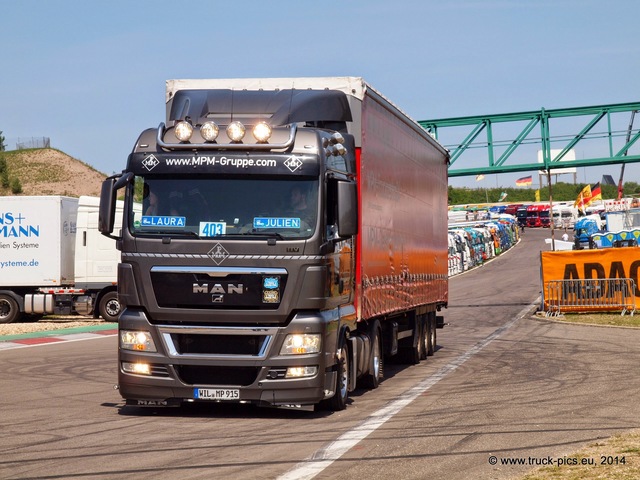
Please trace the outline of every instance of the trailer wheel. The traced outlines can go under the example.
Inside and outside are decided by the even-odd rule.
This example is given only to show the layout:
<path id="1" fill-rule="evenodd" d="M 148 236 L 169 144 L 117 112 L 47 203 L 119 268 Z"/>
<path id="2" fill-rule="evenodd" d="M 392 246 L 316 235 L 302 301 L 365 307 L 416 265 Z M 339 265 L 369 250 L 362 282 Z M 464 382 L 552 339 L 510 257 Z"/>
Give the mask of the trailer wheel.
<path id="1" fill-rule="evenodd" d="M 413 327 L 413 333 L 410 337 L 403 339 L 404 345 L 399 347 L 398 353 L 399 361 L 402 363 L 413 365 L 419 364 L 422 357 L 422 353 L 424 346 L 424 334 L 423 323 L 421 320 L 422 317 L 416 317 L 412 325 Z"/>
<path id="2" fill-rule="evenodd" d="M 340 411 L 346 409 L 348 397 L 349 375 L 350 366 L 349 363 L 349 352 L 346 343 L 342 345 L 340 352 L 340 358 L 338 366 L 338 373 L 336 381 L 334 396 L 320 403 L 324 409 L 332 411 Z"/>
<path id="3" fill-rule="evenodd" d="M 428 341 L 427 356 L 433 356 L 435 352 L 437 337 L 437 321 L 436 317 L 435 312 L 429 315 L 427 323 L 429 324 L 428 331 Z"/>
<path id="4" fill-rule="evenodd" d="M 0 324 L 5 323 L 11 323 L 19 319 L 21 315 L 18 305 L 14 298 L 8 295 L 4 294 L 0 294 Z"/>
<path id="5" fill-rule="evenodd" d="M 101 317 L 105 320 L 111 322 L 117 322 L 121 309 L 119 301 L 118 302 L 117 292 L 113 291 L 108 292 L 102 296 L 99 305 L 99 312 Z"/>
<path id="6" fill-rule="evenodd" d="M 423 360 L 427 359 L 428 354 L 429 350 L 430 334 L 430 314 L 420 315 L 420 325 L 421 331 L 419 341 L 421 347 L 420 352 L 420 359 Z"/>
<path id="7" fill-rule="evenodd" d="M 362 382 L 363 387 L 371 389 L 376 389 L 384 376 L 384 359 L 382 339 L 379 325 L 377 322 L 372 329 L 371 348 L 371 354 L 369 364 L 369 372 L 363 377 Z"/>

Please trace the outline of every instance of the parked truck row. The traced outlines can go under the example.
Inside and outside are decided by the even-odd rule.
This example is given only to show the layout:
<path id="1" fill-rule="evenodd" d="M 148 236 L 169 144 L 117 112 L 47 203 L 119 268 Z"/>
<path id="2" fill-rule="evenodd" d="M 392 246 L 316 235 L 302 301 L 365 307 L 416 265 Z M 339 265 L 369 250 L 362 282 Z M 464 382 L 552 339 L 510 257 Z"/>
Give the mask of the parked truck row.
<path id="1" fill-rule="evenodd" d="M 122 257 L 118 273 L 119 298 L 123 308 L 119 321 L 118 388 L 129 406 L 172 406 L 187 402 L 243 402 L 266 406 L 320 407 L 342 411 L 356 385 L 375 389 L 384 376 L 384 363 L 389 357 L 416 364 L 436 351 L 436 327 L 445 324 L 440 312 L 448 302 L 447 171 L 449 153 L 423 129 L 360 77 L 208 80 L 175 80 L 167 82 L 165 121 L 141 133 L 122 172 L 104 181 L 100 206 L 100 231 L 118 242 Z M 124 195 L 124 214 L 116 229 L 115 207 L 118 196 Z"/>
<path id="2" fill-rule="evenodd" d="M 46 314 L 66 315 L 76 313 L 84 315 L 100 316 L 109 321 L 117 320 L 120 310 L 117 294 L 117 266 L 120 256 L 113 241 L 102 236 L 98 230 L 98 216 L 99 198 L 84 196 L 77 198 L 58 196 L 0 196 L 0 305 L 0 323 L 10 323 L 26 318 L 35 320 Z M 121 207 L 117 213 L 121 218 Z"/>

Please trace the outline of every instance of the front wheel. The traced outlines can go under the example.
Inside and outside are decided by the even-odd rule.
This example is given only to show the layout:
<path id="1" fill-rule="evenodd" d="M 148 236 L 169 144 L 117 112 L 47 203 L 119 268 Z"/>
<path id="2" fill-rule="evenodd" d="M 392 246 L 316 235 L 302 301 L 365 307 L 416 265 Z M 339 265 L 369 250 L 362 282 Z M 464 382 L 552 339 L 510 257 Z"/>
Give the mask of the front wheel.
<path id="1" fill-rule="evenodd" d="M 333 411 L 340 411 L 346 409 L 348 398 L 349 374 L 350 367 L 349 358 L 349 353 L 346 344 L 343 344 L 340 350 L 338 369 L 335 388 L 335 395 L 329 399 L 322 402 L 321 405 L 328 410 Z"/>
<path id="2" fill-rule="evenodd" d="M 121 308 L 120 304 L 118 300 L 117 292 L 111 291 L 102 296 L 99 305 L 99 313 L 102 318 L 106 321 L 113 322 L 117 322 L 120 312 Z"/>
<path id="3" fill-rule="evenodd" d="M 11 323 L 19 319 L 21 315 L 18 305 L 15 299 L 8 295 L 4 294 L 0 294 L 0 324 L 7 323 Z"/>

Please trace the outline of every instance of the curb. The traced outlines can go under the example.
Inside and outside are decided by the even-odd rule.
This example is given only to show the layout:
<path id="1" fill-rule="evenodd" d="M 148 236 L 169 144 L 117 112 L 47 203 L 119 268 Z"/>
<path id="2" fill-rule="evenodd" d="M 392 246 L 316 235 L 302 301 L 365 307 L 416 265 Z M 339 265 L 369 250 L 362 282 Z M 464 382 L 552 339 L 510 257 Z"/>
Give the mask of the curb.
<path id="1" fill-rule="evenodd" d="M 75 341 L 102 338 L 109 336 L 116 336 L 118 331 L 117 323 L 111 323 L 104 325 L 94 325 L 83 327 L 64 328 L 62 329 L 11 335 L 0 336 L 0 351 L 5 350 L 70 341 Z"/>

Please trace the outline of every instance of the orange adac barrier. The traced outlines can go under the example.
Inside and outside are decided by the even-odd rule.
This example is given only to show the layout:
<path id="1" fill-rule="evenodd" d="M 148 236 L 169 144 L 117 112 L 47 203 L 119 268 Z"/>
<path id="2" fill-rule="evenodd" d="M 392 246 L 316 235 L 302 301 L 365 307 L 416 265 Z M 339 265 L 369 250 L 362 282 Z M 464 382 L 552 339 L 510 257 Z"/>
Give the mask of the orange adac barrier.
<path id="1" fill-rule="evenodd" d="M 635 290 L 634 295 L 636 308 L 640 308 L 640 291 L 638 287 L 640 270 L 640 247 L 626 247 L 595 250 L 557 251 L 549 251 L 541 252 L 541 269 L 543 293 L 545 297 L 545 309 L 549 308 L 546 296 L 550 282 L 566 280 L 586 280 L 631 279 L 635 282 Z M 604 306 L 591 306 L 587 310 L 607 310 L 611 308 Z M 586 308 L 569 308 L 563 307 L 564 310 L 584 311 Z"/>

